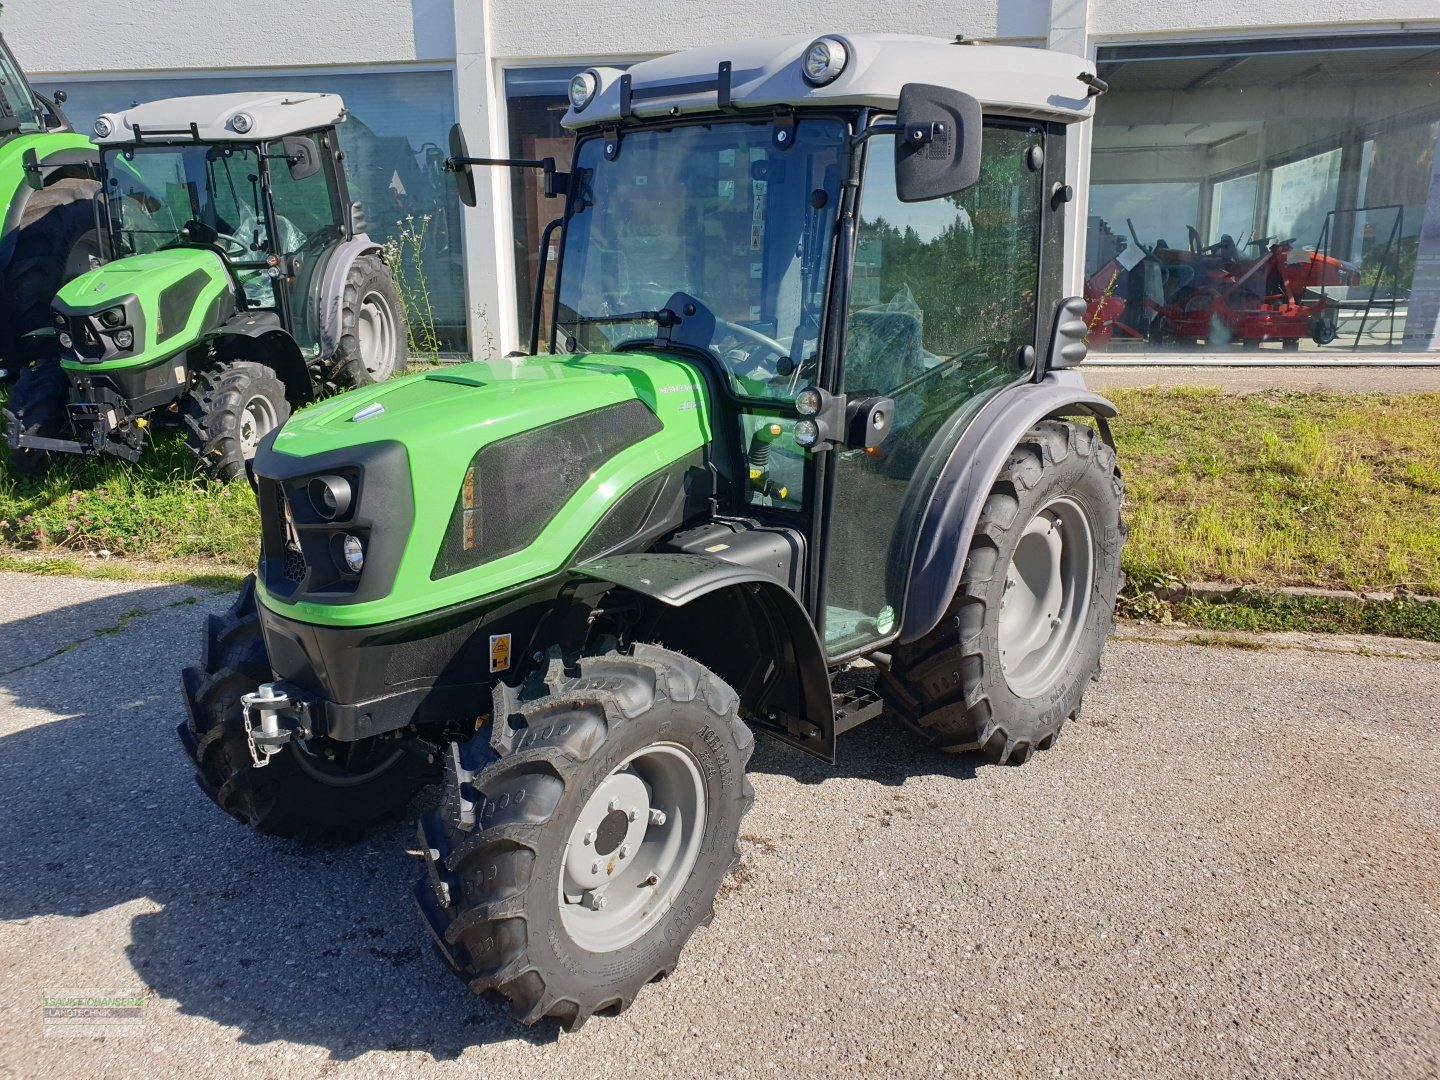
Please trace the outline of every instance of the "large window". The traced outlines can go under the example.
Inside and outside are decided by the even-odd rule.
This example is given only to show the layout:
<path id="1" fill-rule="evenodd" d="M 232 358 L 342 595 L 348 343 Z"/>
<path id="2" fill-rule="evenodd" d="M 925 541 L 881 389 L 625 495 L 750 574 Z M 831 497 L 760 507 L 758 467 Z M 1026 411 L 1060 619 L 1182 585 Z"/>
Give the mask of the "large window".
<path id="1" fill-rule="evenodd" d="M 1098 102 L 1093 154 L 1086 268 L 1092 350 L 1118 353 L 1296 351 L 1339 360 L 1354 353 L 1440 350 L 1440 182 L 1435 155 L 1440 123 L 1440 34 L 1101 48 L 1097 64 L 1112 89 Z"/>
<path id="2" fill-rule="evenodd" d="M 39 88 L 43 94 L 62 86 L 70 94 L 64 110 L 79 130 L 88 132 L 97 114 L 124 109 L 133 103 L 171 97 L 274 89 L 340 93 L 350 116 L 338 128 L 351 196 L 361 203 L 369 235 L 380 242 L 397 241 L 400 245 L 399 271 L 411 296 L 427 291 L 440 347 L 444 352 L 468 353 L 460 204 L 443 168 L 449 129 L 455 119 L 453 77 L 448 70 L 387 70 L 361 73 L 278 73 L 193 77 L 162 76 L 94 79 L 79 77 L 53 79 Z"/>

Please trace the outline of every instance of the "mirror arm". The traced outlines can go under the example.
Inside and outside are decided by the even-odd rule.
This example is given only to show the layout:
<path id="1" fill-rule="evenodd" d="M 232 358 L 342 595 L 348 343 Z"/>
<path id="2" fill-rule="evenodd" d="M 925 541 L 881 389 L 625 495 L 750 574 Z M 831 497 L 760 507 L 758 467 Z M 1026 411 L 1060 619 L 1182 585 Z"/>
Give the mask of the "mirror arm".
<path id="1" fill-rule="evenodd" d="M 542 170 L 545 178 L 545 196 L 553 197 L 564 192 L 567 186 L 569 174 L 557 171 L 555 159 L 551 157 L 540 159 L 524 159 L 477 157 L 447 157 L 443 164 L 443 170 L 453 172 L 464 166 L 490 166 Z"/>
<path id="2" fill-rule="evenodd" d="M 901 134 L 904 130 L 903 126 L 894 122 L 872 124 L 850 139 L 850 147 L 854 149 L 875 135 L 888 134 Z"/>

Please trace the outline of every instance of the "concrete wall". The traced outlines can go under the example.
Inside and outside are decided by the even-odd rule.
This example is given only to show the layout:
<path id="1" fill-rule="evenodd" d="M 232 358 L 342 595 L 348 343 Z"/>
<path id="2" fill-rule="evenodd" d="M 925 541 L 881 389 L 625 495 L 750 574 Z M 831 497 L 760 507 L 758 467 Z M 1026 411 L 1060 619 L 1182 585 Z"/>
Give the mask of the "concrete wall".
<path id="1" fill-rule="evenodd" d="M 1189 36 L 1229 29 L 1252 37 L 1256 32 L 1288 27 L 1298 34 L 1315 35 L 1350 24 L 1404 23 L 1408 21 L 1429 21 L 1431 30 L 1440 18 L 1440 0 L 1378 0 L 1372 3 L 1358 3 L 1353 0 L 1207 0 L 1090 0 L 1089 32 L 1092 38 L 1160 34 Z"/>
<path id="2" fill-rule="evenodd" d="M 243 5 L 211 0 L 31 0 L 10 0 L 0 18 L 0 26 L 24 68 L 34 74 L 192 69 L 241 69 L 397 62 L 454 58 L 454 22 L 451 0 L 247 0 Z"/>

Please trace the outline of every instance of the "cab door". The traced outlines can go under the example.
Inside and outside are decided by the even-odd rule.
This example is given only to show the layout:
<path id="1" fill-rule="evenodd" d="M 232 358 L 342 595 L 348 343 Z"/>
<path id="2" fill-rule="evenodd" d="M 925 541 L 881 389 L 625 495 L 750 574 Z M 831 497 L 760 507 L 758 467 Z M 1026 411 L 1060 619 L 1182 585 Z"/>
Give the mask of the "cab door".
<path id="1" fill-rule="evenodd" d="M 895 139 L 880 135 L 869 140 L 847 316 L 841 387 L 849 399 L 881 394 L 895 401 L 892 431 L 883 446 L 869 450 L 835 450 L 833 497 L 829 500 L 823 613 L 825 646 L 831 657 L 854 652 L 892 636 L 899 624 L 911 553 L 896 536 L 906 505 L 929 494 L 918 490 L 923 463 L 948 452 L 965 425 L 996 391 L 1034 376 L 1043 207 L 1042 154 L 1046 134 L 1040 126 L 986 120 L 979 183 L 960 194 L 917 203 L 900 203 L 895 189 Z"/>

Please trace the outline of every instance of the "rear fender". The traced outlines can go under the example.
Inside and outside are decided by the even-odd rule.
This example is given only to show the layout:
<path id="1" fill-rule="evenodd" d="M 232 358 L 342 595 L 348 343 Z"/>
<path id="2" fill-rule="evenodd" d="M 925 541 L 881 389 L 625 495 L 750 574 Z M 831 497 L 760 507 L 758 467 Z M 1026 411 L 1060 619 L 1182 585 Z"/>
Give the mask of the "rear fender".
<path id="1" fill-rule="evenodd" d="M 37 160 L 45 186 L 66 178 L 85 179 L 94 177 L 98 167 L 98 154 L 82 137 L 73 135 L 62 136 L 57 134 L 44 139 L 42 145 L 51 147 L 47 152 L 37 152 Z M 30 200 L 37 192 L 22 180 L 23 174 L 18 168 L 0 175 L 0 205 L 4 206 L 3 220 L 0 224 L 0 272 L 9 265 L 18 241 L 19 227 Z M 82 145 L 73 145 L 80 140 Z"/>
<path id="2" fill-rule="evenodd" d="M 904 644 L 918 639 L 937 626 L 957 589 L 973 533 L 983 504 L 1013 448 L 1036 423 L 1047 418 L 1081 415 L 1096 417 L 1106 442 L 1110 442 L 1107 420 L 1117 414 L 1113 403 L 1087 390 L 1079 373 L 1065 370 L 1050 370 L 1041 381 L 1009 387 L 990 401 L 964 431 L 943 465 L 925 503 L 910 509 L 901 527 L 906 550 L 912 551 L 899 639 Z"/>
<path id="3" fill-rule="evenodd" d="M 345 280 L 355 261 L 364 255 L 381 252 L 381 246 L 362 232 L 333 249 L 320 275 L 320 289 L 312 293 L 309 302 L 317 307 L 308 322 L 309 326 L 318 326 L 320 336 L 321 356 L 327 359 L 334 357 L 339 351 L 343 328 L 342 312 Z"/>
<path id="4" fill-rule="evenodd" d="M 700 555 L 644 553 L 599 559 L 572 570 L 576 575 L 610 583 L 641 599 L 643 612 L 637 627 L 637 638 L 658 643 L 701 661 L 739 692 L 742 716 L 751 724 L 778 739 L 833 764 L 835 760 L 835 714 L 825 656 L 817 631 L 798 598 L 776 579 L 756 570 Z"/>

